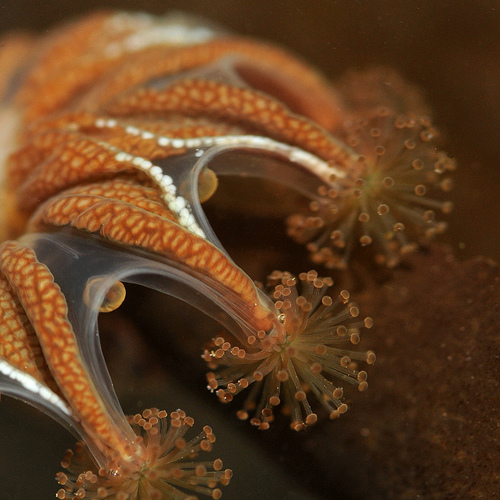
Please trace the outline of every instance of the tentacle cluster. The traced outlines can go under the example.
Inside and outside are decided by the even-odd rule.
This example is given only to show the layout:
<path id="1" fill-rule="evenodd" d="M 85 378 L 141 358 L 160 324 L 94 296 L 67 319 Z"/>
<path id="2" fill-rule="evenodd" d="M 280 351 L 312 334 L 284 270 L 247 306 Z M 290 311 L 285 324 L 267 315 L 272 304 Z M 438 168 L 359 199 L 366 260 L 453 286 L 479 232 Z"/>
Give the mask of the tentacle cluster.
<path id="1" fill-rule="evenodd" d="M 402 255 L 416 248 L 419 241 L 426 240 L 446 230 L 447 224 L 439 220 L 439 213 L 448 214 L 452 208 L 452 202 L 438 200 L 440 190 L 447 193 L 452 187 L 452 180 L 446 175 L 455 169 L 455 162 L 436 147 L 437 131 L 426 117 L 398 115 L 385 107 L 380 107 L 362 120 L 347 121 L 342 132 L 347 143 L 359 154 L 351 163 L 346 178 L 332 176 L 329 183 L 319 188 L 316 199 L 309 204 L 310 214 L 294 214 L 287 219 L 288 234 L 300 242 L 307 243 L 314 262 L 324 264 L 331 268 L 345 268 L 357 244 L 363 247 L 375 243 L 377 260 L 391 267 L 396 265 Z"/>
<path id="2" fill-rule="evenodd" d="M 229 469 L 224 469 L 221 459 L 210 461 L 194 461 L 200 452 L 210 452 L 215 441 L 215 437 L 210 427 L 206 425 L 200 434 L 188 441 L 185 436 L 194 424 L 194 420 L 180 409 L 168 415 L 166 411 L 151 408 L 128 418 L 130 424 L 137 435 L 137 450 L 127 463 L 117 461 L 115 467 L 97 470 L 91 461 L 84 443 L 78 443 L 75 453 L 68 449 L 61 465 L 68 471 L 57 473 L 57 480 L 62 487 L 56 494 L 57 499 L 94 499 L 127 500 L 175 498 L 181 500 L 194 500 L 197 494 L 207 495 L 214 499 L 219 499 L 222 494 L 219 486 L 228 485 L 233 472 Z"/>
<path id="3" fill-rule="evenodd" d="M 361 391 L 367 390 L 367 372 L 358 370 L 357 361 L 364 361 L 371 365 L 375 360 L 375 353 L 353 351 L 348 347 L 359 343 L 361 327 L 372 327 L 372 318 L 358 319 L 359 311 L 357 306 L 349 301 L 349 293 L 343 289 L 335 300 L 325 293 L 334 282 L 329 278 L 320 278 L 315 271 L 300 274 L 298 279 L 286 272 L 276 271 L 269 276 L 268 284 L 276 313 L 276 320 L 272 332 L 248 332 L 245 345 L 241 347 L 232 344 L 223 337 L 213 338 L 213 348 L 205 351 L 204 358 L 214 371 L 207 375 L 209 389 L 215 391 L 222 402 L 229 402 L 237 394 L 251 385 L 250 393 L 244 404 L 244 409 L 238 412 L 239 418 L 245 419 L 254 414 L 251 423 L 261 429 L 267 429 L 274 418 L 272 408 L 281 405 L 284 412 L 290 414 L 291 428 L 301 430 L 317 421 L 317 415 L 313 410 L 307 396 L 311 393 L 327 411 L 332 419 L 336 418 L 347 410 L 347 406 L 342 400 L 344 391 L 337 383 L 355 385 Z"/>

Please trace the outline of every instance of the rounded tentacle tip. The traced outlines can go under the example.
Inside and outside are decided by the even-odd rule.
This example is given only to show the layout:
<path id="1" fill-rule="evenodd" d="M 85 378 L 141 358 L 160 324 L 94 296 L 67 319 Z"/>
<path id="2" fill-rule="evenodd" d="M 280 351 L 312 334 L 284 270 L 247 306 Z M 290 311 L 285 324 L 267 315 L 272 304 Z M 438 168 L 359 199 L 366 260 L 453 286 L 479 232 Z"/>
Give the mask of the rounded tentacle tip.
<path id="1" fill-rule="evenodd" d="M 231 469 L 224 469 L 222 460 L 218 459 L 211 461 L 196 461 L 195 457 L 202 452 L 211 452 L 215 437 L 210 426 L 204 426 L 201 432 L 189 441 L 184 437 L 194 425 L 194 419 L 188 416 L 180 409 L 169 414 L 165 411 L 152 408 L 127 418 L 137 437 L 134 444 L 130 446 L 130 454 L 127 458 L 117 455 L 108 457 L 108 462 L 105 468 L 98 469 L 91 459 L 85 444 L 78 443 L 74 451 L 68 450 L 61 464 L 67 471 L 57 473 L 56 479 L 61 486 L 55 497 L 59 499 L 95 499 L 138 500 L 143 498 L 160 499 L 195 499 L 198 493 L 218 500 L 222 494 L 220 487 L 229 484 L 232 474 Z"/>
<path id="2" fill-rule="evenodd" d="M 318 417 L 308 400 L 312 395 L 326 410 L 332 419 L 347 411 L 347 405 L 342 402 L 343 390 L 337 383 L 357 386 L 360 391 L 368 389 L 367 372 L 358 370 L 358 362 L 375 363 L 374 351 L 363 352 L 351 350 L 350 346 L 358 345 L 362 328 L 371 328 L 373 322 L 371 318 L 360 319 L 358 306 L 350 300 L 349 292 L 342 290 L 336 298 L 325 294 L 334 283 L 330 277 L 322 278 L 313 270 L 295 277 L 287 272 L 274 271 L 268 278 L 267 286 L 269 296 L 274 304 L 273 328 L 269 331 L 246 331 L 246 346 L 232 345 L 223 335 L 213 339 L 211 348 L 204 351 L 203 357 L 212 371 L 207 374 L 208 388 L 217 394 L 221 402 L 230 402 L 238 393 L 251 386 L 250 392 L 237 416 L 241 419 L 250 419 L 251 424 L 263 430 L 268 429 L 274 418 L 274 408 L 280 406 L 283 413 L 289 415 L 292 429 L 301 430 L 317 422 Z"/>
<path id="3" fill-rule="evenodd" d="M 107 290 L 100 306 L 99 307 L 99 312 L 111 312 L 119 308 L 125 299 L 126 295 L 126 291 L 125 287 L 121 281 L 115 281 Z M 83 300 L 87 306 L 91 306 L 93 294 L 98 292 L 101 286 L 105 285 L 105 278 L 101 277 L 93 277 L 88 280 L 84 289 L 83 296 Z"/>

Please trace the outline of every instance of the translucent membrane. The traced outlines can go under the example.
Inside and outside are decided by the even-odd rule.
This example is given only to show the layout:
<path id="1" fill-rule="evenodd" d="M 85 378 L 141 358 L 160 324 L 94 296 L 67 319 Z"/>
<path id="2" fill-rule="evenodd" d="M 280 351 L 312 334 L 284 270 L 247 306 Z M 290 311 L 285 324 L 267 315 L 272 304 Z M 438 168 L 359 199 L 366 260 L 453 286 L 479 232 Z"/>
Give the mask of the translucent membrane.
<path id="1" fill-rule="evenodd" d="M 186 209 L 190 210 L 200 230 L 199 234 L 223 251 L 223 247 L 211 227 L 203 211 L 200 200 L 200 192 L 205 191 L 200 186 L 200 180 L 208 169 L 218 176 L 231 176 L 261 178 L 283 185 L 311 199 L 320 199 L 318 189 L 331 178 L 343 178 L 344 173 L 316 156 L 302 149 L 264 137 L 249 135 L 245 136 L 227 136 L 195 138 L 184 141 L 184 145 L 188 146 L 187 153 L 156 162 L 172 180 L 172 184 L 176 187 L 176 195 L 186 201 Z"/>
<path id="2" fill-rule="evenodd" d="M 68 316 L 76 335 L 81 355 L 88 367 L 89 373 L 107 405 L 111 414 L 121 417 L 121 409 L 112 389 L 112 385 L 102 355 L 97 327 L 97 319 L 101 305 L 106 299 L 109 290 L 119 281 L 135 283 L 166 293 L 189 303 L 220 321 L 233 333 L 249 314 L 240 298 L 214 279 L 168 258 L 110 243 L 94 235 L 64 228 L 58 232 L 33 234 L 23 237 L 21 242 L 33 248 L 39 260 L 50 269 L 66 300 L 68 307 Z M 267 299 L 262 293 L 262 300 L 267 304 Z"/>
<path id="3" fill-rule="evenodd" d="M 79 439 L 83 439 L 89 442 L 89 449 L 98 464 L 104 465 L 105 459 L 100 450 L 89 437 L 87 432 L 83 429 L 78 420 L 71 409 L 64 400 L 45 385 L 30 375 L 13 366 L 5 360 L 0 358 L 0 393 L 19 399 L 30 404 L 42 412 L 54 419 Z"/>

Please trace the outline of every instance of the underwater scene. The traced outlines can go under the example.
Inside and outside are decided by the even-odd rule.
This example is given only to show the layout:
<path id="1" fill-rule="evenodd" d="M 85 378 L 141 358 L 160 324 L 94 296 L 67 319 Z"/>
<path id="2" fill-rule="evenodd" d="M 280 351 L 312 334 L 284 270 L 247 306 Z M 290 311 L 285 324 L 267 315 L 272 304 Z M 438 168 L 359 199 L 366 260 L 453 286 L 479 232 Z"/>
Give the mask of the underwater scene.
<path id="1" fill-rule="evenodd" d="M 493 49 L 499 11 L 493 3 L 436 4 L 317 2 L 310 7 L 291 1 L 269 5 L 257 0 L 250 2 L 98 2 L 87 6 L 48 2 L 27 14 L 22 4 L 5 6 L 0 25 L 0 470 L 1 498 L 116 499 L 306 499 L 494 498 L 500 490 L 499 310 L 498 151 L 498 59 Z"/>

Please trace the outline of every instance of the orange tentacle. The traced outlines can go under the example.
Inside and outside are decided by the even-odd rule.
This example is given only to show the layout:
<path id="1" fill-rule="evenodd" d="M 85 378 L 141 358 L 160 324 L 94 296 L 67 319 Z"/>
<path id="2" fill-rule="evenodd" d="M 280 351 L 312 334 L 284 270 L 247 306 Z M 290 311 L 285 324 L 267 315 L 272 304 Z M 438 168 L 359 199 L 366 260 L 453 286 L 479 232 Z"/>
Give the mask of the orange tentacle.
<path id="1" fill-rule="evenodd" d="M 115 425 L 111 422 L 81 359 L 76 339 L 71 325 L 68 319 L 68 311 L 65 298 L 48 268 L 37 260 L 35 253 L 29 248 L 13 242 L 5 242 L 0 248 L 0 266 L 35 330 L 46 359 L 50 360 L 50 369 L 53 376 L 65 397 L 84 425 L 92 434 L 96 434 L 102 442 L 114 449 L 123 450 L 124 446 L 123 438 L 118 432 Z"/>
<path id="2" fill-rule="evenodd" d="M 342 106 L 333 89 L 320 74 L 285 50 L 272 45 L 243 38 L 220 38 L 198 45 L 178 48 L 159 46 L 146 49 L 140 52 L 140 57 L 131 57 L 118 67 L 111 78 L 106 78 L 93 87 L 80 104 L 81 109 L 94 110 L 100 109 L 117 96 L 151 80 L 177 74 L 207 65 L 226 58 L 233 58 L 236 74 L 240 73 L 252 84 L 263 87 L 263 90 L 276 93 L 276 97 L 288 103 L 298 112 L 302 113 L 330 130 L 334 128 L 340 123 Z"/>
<path id="3" fill-rule="evenodd" d="M 2 324 L 0 330 L 0 358 L 6 359 L 9 363 L 28 374 L 32 376 L 39 381 L 55 388 L 50 372 L 46 364 L 39 344 L 34 329 L 29 321 L 23 308 L 6 279 L 2 276 L 0 279 L 0 316 L 2 319 Z"/>
<path id="4" fill-rule="evenodd" d="M 211 277 L 236 295 L 240 295 L 242 301 L 252 313 L 250 320 L 257 330 L 269 330 L 272 326 L 268 316 L 269 312 L 260 306 L 260 301 L 252 281 L 221 252 L 204 239 L 184 229 L 176 223 L 127 203 L 84 194 L 69 196 L 60 196 L 52 199 L 43 206 L 32 222 L 32 229 L 41 224 L 60 226 L 69 225 L 75 228 L 92 232 L 97 232 L 111 241 L 144 249 L 171 258 Z"/>
<path id="5" fill-rule="evenodd" d="M 42 201 L 68 187 L 73 186 L 85 181 L 90 181 L 101 178 L 108 178 L 114 175 L 125 173 L 132 174 L 137 173 L 138 169 L 131 161 L 116 160 L 116 156 L 119 151 L 106 144 L 94 140 L 78 134 L 67 133 L 54 134 L 54 139 L 59 145 L 52 148 L 50 154 L 42 163 L 32 167 L 33 171 L 21 186 L 18 191 L 19 206 L 24 210 L 31 211 Z M 61 136 L 65 136 L 66 140 L 62 143 Z M 11 169 L 15 168 L 13 163 Z"/>
<path id="6" fill-rule="evenodd" d="M 143 88 L 117 99 L 107 107 L 106 111 L 112 115 L 123 116 L 145 113 L 166 113 L 179 112 L 194 116 L 213 116 L 250 127 L 269 137 L 301 147 L 328 161 L 343 165 L 349 156 L 345 145 L 336 140 L 320 126 L 306 118 L 291 112 L 285 105 L 261 92 L 245 88 L 241 88 L 209 80 L 182 80 L 163 90 Z"/>
<path id="7" fill-rule="evenodd" d="M 90 195 L 107 199 L 121 201 L 132 205 L 151 213 L 175 222 L 177 221 L 175 215 L 165 207 L 157 190 L 151 187 L 148 187 L 133 181 L 132 179 L 120 178 L 115 178 L 110 180 L 76 187 L 64 191 L 60 196 L 71 197 L 81 195 Z"/>

